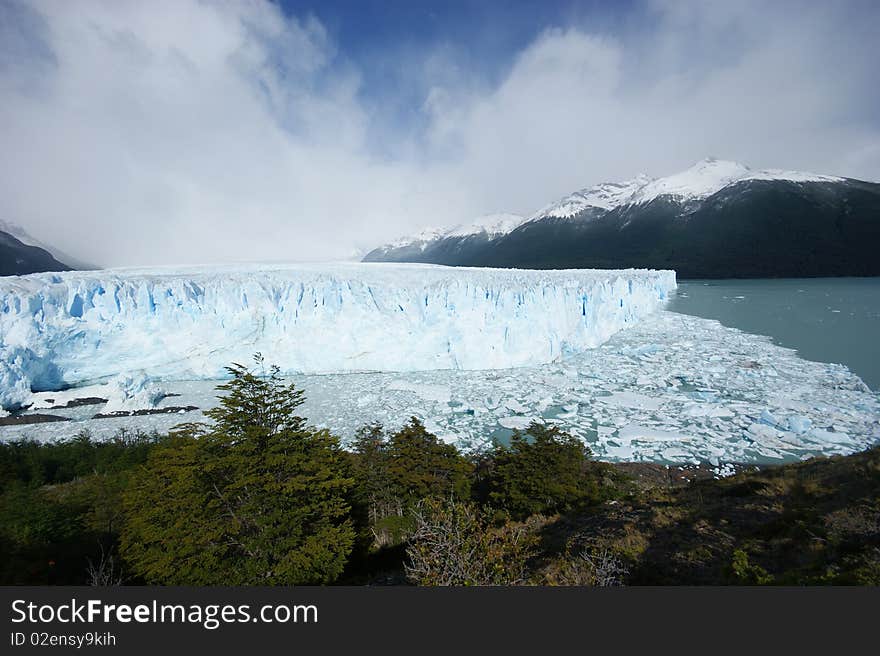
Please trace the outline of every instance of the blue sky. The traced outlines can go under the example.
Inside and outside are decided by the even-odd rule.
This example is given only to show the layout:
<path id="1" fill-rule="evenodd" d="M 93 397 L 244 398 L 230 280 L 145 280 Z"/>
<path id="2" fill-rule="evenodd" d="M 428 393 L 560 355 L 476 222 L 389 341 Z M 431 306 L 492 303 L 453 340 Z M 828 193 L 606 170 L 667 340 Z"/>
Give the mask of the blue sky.
<path id="1" fill-rule="evenodd" d="M 450 0 L 446 2 L 427 2 L 423 0 L 368 0 L 356 1 L 330 0 L 323 2 L 304 0 L 284 0 L 281 4 L 286 14 L 298 16 L 311 14 L 317 17 L 329 31 L 341 52 L 350 58 L 380 59 L 397 50 L 429 48 L 447 44 L 461 50 L 472 64 L 484 68 L 487 74 L 497 73 L 507 66 L 513 54 L 524 48 L 535 36 L 548 27 L 588 20 L 605 23 L 612 23 L 631 8 L 632 2 L 580 2 L 552 0 L 522 0 L 518 2 L 493 2 L 489 0 Z"/>
<path id="2" fill-rule="evenodd" d="M 604 181 L 673 174 L 708 156 L 739 161 L 755 168 L 783 168 L 880 180 L 880 39 L 880 3 L 870 0 L 819 2 L 744 0 L 661 0 L 504 2 L 449 0 L 445 2 L 268 0 L 77 0 L 0 0 L 0 216 L 80 258 L 108 265 L 271 259 L 336 259 L 425 227 L 454 225 L 491 212 L 531 213 L 571 191 Z"/>
<path id="3" fill-rule="evenodd" d="M 510 69 L 516 56 L 547 29 L 563 25 L 583 25 L 602 33 L 613 33 L 624 25 L 641 19 L 633 0 L 581 0 L 523 0 L 506 2 L 487 0 L 451 0 L 444 2 L 430 2 L 423 0 L 329 0 L 325 2 L 306 0 L 283 0 L 280 4 L 285 14 L 296 17 L 313 16 L 324 26 L 337 49 L 337 65 L 358 65 L 363 77 L 360 95 L 366 103 L 378 106 L 376 121 L 395 121 L 398 129 L 405 127 L 416 130 L 421 126 L 421 109 L 425 93 L 425 87 L 407 74 L 402 62 L 426 57 L 435 52 L 444 52 L 477 83 L 489 86 L 497 84 Z"/>

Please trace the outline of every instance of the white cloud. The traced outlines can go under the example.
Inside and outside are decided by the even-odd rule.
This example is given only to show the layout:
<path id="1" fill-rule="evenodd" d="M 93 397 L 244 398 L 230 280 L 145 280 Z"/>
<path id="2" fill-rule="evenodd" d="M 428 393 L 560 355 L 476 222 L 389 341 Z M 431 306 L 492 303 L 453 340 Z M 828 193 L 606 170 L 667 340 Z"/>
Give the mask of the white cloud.
<path id="1" fill-rule="evenodd" d="M 316 259 L 344 257 L 355 246 L 366 246 L 427 225 L 452 223 L 486 211 L 530 211 L 584 184 L 646 173 L 665 175 L 708 155 L 737 159 L 756 166 L 795 168 L 880 179 L 878 93 L 871 78 L 879 49 L 867 36 L 878 12 L 869 10 L 855 26 L 850 12 L 823 7 L 786 11 L 783 6 L 709 4 L 653 3 L 646 12 L 651 24 L 635 22 L 614 35 L 593 33 L 588 24 L 545 31 L 512 58 L 505 74 L 492 86 L 459 66 L 448 44 L 424 55 L 423 65 L 403 64 L 402 76 L 424 91 L 423 130 L 381 128 L 382 148 L 375 148 L 380 103 L 364 101 L 362 70 L 339 55 L 331 37 L 315 18 L 287 18 L 269 2 L 41 2 L 6 8 L 0 32 L 0 178 L 0 215 L 81 258 L 112 265 L 259 259 Z M 848 29 L 856 35 L 861 49 L 840 36 Z"/>
<path id="2" fill-rule="evenodd" d="M 275 7 L 263 2 L 210 5 L 175 0 L 160 7 L 155 3 L 48 3 L 41 6 L 47 29 L 29 36 L 44 39 L 58 64 L 43 71 L 38 91 L 3 84 L 0 120 L 4 150 L 0 179 L 3 215 L 26 225 L 33 234 L 85 258 L 114 265 L 235 259 L 289 259 L 342 257 L 358 242 L 366 242 L 383 222 L 392 230 L 405 229 L 418 183 L 410 167 L 376 161 L 364 148 L 366 118 L 357 100 L 357 72 L 329 68 L 334 52 L 322 28 L 313 20 L 285 19 Z"/>
<path id="3" fill-rule="evenodd" d="M 733 159 L 758 167 L 794 168 L 880 180 L 880 160 L 869 146 L 880 138 L 880 120 L 866 108 L 880 109 L 880 99 L 870 64 L 880 53 L 880 46 L 870 41 L 855 46 L 840 37 L 848 29 L 843 17 L 829 13 L 828 7 L 801 7 L 797 13 L 784 6 L 742 5 L 733 10 L 727 4 L 660 2 L 650 29 L 634 29 L 618 38 L 591 34 L 576 28 L 546 31 L 517 58 L 504 82 L 495 89 L 462 100 L 446 89 L 434 90 L 434 99 L 447 99 L 432 106 L 439 140 L 463 145 L 451 168 L 460 172 L 462 180 L 479 180 L 481 207 L 497 206 L 499 197 L 507 201 L 506 208 L 527 209 L 587 184 L 633 176 L 640 172 L 665 176 L 709 155 Z"/>

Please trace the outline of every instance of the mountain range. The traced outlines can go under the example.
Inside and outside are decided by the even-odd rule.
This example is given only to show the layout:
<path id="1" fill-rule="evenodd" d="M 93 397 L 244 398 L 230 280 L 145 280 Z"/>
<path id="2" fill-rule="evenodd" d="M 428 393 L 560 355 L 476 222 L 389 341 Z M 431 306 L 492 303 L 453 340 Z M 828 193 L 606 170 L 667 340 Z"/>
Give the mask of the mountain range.
<path id="1" fill-rule="evenodd" d="M 680 173 L 659 179 L 641 175 L 623 182 L 606 182 L 577 191 L 526 217 L 508 214 L 483 217 L 474 223 L 443 229 L 429 229 L 369 251 L 363 261 L 423 262 L 447 265 L 551 269 L 564 268 L 672 268 L 683 278 L 857 276 L 880 276 L 880 184 L 833 176 L 782 170 L 753 170 L 739 163 L 709 158 Z"/>

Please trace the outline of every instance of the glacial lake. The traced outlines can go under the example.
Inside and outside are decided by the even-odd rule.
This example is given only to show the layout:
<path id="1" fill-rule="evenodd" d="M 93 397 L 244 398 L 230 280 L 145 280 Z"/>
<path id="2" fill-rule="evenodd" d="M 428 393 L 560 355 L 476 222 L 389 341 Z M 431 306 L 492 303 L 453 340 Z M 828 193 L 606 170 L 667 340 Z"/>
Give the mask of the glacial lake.
<path id="1" fill-rule="evenodd" d="M 670 311 L 717 320 L 726 326 L 771 337 L 776 344 L 795 349 L 801 357 L 815 361 L 843 364 L 859 376 L 874 391 L 880 390 L 880 278 L 823 278 L 817 279 L 697 280 L 680 281 L 678 290 L 668 307 Z"/>

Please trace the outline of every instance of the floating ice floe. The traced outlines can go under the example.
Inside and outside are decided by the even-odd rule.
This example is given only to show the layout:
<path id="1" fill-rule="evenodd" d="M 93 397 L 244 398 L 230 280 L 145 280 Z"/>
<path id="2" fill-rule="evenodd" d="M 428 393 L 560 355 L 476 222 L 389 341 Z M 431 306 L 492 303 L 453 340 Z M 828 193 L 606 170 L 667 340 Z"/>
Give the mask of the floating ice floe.
<path id="1" fill-rule="evenodd" d="M 165 397 L 165 391 L 154 383 L 143 372 L 139 372 L 131 375 L 121 374 L 110 381 L 108 385 L 108 400 L 102 411 L 103 413 L 136 411 L 156 408 L 159 401 Z"/>

